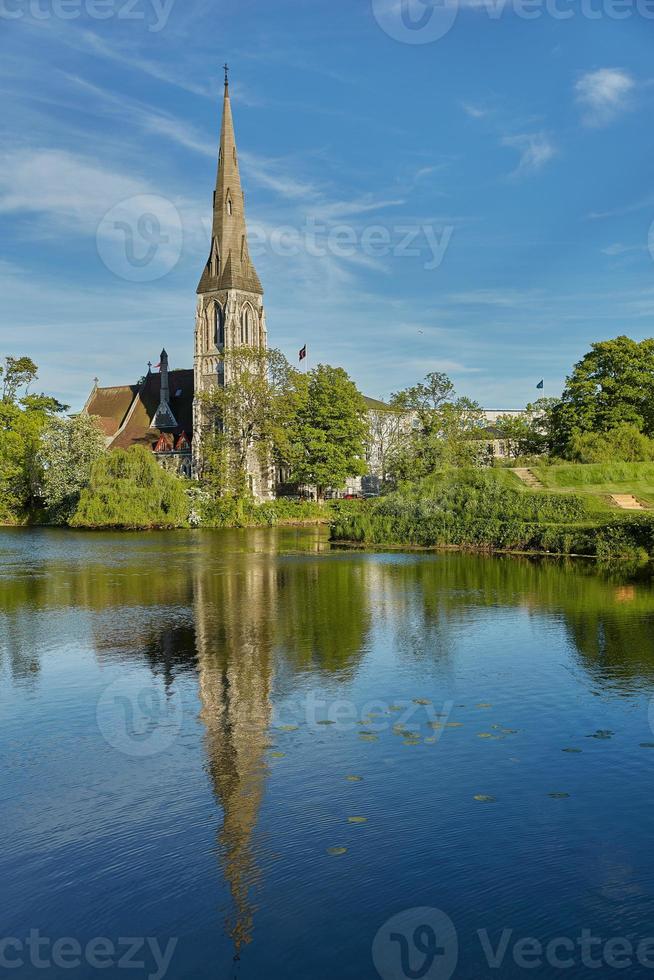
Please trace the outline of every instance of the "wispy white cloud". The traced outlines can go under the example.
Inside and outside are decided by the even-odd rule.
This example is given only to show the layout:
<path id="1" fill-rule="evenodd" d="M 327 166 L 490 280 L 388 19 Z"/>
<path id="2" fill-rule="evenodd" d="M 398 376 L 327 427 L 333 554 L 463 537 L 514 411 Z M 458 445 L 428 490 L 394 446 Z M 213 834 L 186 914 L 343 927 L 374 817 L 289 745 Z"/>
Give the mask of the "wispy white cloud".
<path id="1" fill-rule="evenodd" d="M 542 294 L 538 291 L 532 290 L 526 291 L 506 289 L 479 289 L 463 292 L 448 294 L 448 301 L 453 304 L 458 305 L 485 306 L 508 308 L 515 308 L 529 306 L 542 299 Z"/>
<path id="2" fill-rule="evenodd" d="M 150 192 L 147 183 L 134 176 L 123 175 L 92 160 L 59 150 L 26 150 L 16 149 L 0 153 L 0 213 L 18 212 L 47 214 L 63 225 L 84 228 L 94 227 L 99 217 L 116 202 L 136 195 Z"/>
<path id="3" fill-rule="evenodd" d="M 614 243 L 601 249 L 602 253 L 610 257 L 617 257 L 626 254 L 635 252 L 646 251 L 648 250 L 648 244 L 641 244 L 629 245 L 621 243 Z"/>
<path id="4" fill-rule="evenodd" d="M 168 65 L 145 58 L 138 53 L 130 50 L 124 44 L 112 45 L 103 37 L 87 29 L 71 30 L 66 22 L 58 28 L 55 18 L 44 21 L 27 19 L 22 22 L 30 29 L 43 31 L 47 28 L 49 34 L 56 33 L 57 42 L 65 45 L 73 50 L 120 64 L 146 75 L 156 80 L 181 89 L 195 95 L 207 98 L 215 98 L 220 88 L 218 75 L 215 82 L 207 84 L 198 84 L 179 74 L 173 73 Z"/>
<path id="5" fill-rule="evenodd" d="M 249 176 L 261 186 L 271 190 L 283 197 L 294 200 L 318 200 L 321 195 L 321 191 L 319 187 L 310 181 L 304 180 L 290 173 L 284 163 L 275 159 L 269 159 L 241 150 L 240 159 Z"/>
<path id="6" fill-rule="evenodd" d="M 590 220 L 594 220 L 607 219 L 617 217 L 622 217 L 645 210 L 651 210 L 654 206 L 654 195 L 649 195 L 630 204 L 602 211 L 591 212 L 586 216 Z"/>
<path id="7" fill-rule="evenodd" d="M 481 119 L 485 118 L 491 114 L 491 110 L 484 107 L 467 102 L 462 103 L 462 105 L 464 112 L 473 119 Z"/>
<path id="8" fill-rule="evenodd" d="M 520 155 L 518 166 L 513 172 L 513 176 L 529 175 L 539 171 L 557 154 L 557 149 L 547 134 L 543 132 L 524 134 L 503 137 L 501 145 L 517 150 Z"/>
<path id="9" fill-rule="evenodd" d="M 602 68 L 582 75 L 575 84 L 575 99 L 582 112 L 582 120 L 588 127 L 602 127 L 608 125 L 625 112 L 632 108 L 632 98 L 636 89 L 636 83 L 632 76 L 624 70 L 615 68 Z"/>

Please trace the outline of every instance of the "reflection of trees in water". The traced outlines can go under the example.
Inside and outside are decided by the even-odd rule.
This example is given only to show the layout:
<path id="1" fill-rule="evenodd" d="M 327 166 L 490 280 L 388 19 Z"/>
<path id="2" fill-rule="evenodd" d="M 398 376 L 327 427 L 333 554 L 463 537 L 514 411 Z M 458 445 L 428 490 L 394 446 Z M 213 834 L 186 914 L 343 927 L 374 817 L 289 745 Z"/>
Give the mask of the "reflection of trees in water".
<path id="1" fill-rule="evenodd" d="M 316 671 L 345 674 L 351 673 L 359 664 L 371 625 L 370 592 L 375 566 L 358 556 L 346 559 L 340 555 L 318 558 L 280 559 L 277 565 L 275 608 L 275 640 L 292 672 Z"/>
<path id="2" fill-rule="evenodd" d="M 29 609 L 13 611 L 0 616 L 0 663 L 4 669 L 5 662 L 13 682 L 23 688 L 35 688 L 41 668 L 40 658 L 42 650 L 34 617 Z"/>
<path id="3" fill-rule="evenodd" d="M 622 571 L 615 566 L 605 570 L 592 563 L 472 556 L 453 554 L 384 566 L 395 590 L 402 590 L 407 607 L 399 621 L 396 639 L 402 653 L 413 656 L 442 655 L 452 647 L 452 627 L 474 621 L 479 608 L 504 607 L 523 608 L 534 614 L 559 616 L 585 670 L 596 680 L 632 690 L 639 688 L 643 681 L 654 684 L 654 586 L 650 576 L 638 571 L 635 576 L 628 567 Z M 415 596 L 419 598 L 422 621 L 411 629 L 407 628 L 408 616 L 415 617 Z"/>

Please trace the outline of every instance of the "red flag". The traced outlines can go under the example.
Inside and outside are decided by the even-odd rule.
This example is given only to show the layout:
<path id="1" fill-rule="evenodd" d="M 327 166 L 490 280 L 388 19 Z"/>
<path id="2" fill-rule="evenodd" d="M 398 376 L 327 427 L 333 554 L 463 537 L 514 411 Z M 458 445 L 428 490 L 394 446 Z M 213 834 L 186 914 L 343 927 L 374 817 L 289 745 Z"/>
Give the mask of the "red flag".
<path id="1" fill-rule="evenodd" d="M 305 345 L 299 352 L 299 361 L 301 362 L 306 359 L 307 355 L 307 346 Z"/>

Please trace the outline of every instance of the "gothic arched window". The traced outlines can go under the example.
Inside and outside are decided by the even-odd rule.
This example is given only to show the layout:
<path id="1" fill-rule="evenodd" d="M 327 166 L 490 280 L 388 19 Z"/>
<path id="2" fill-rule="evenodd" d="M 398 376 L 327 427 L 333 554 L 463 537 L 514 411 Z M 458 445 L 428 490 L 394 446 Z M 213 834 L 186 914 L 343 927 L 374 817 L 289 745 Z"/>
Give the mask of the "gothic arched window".
<path id="1" fill-rule="evenodd" d="M 217 277 L 220 271 L 220 254 L 217 241 L 214 238 L 212 245 L 212 249 L 210 263 L 211 276 Z"/>
<path id="2" fill-rule="evenodd" d="M 224 312 L 220 304 L 216 303 L 214 309 L 214 340 L 216 347 L 223 348 L 225 344 L 225 329 Z"/>
<path id="3" fill-rule="evenodd" d="M 233 203 L 230 195 L 228 195 L 226 203 L 227 214 L 230 216 L 234 215 L 233 214 Z"/>
<path id="4" fill-rule="evenodd" d="M 253 323 L 253 316 L 252 309 L 249 304 L 245 304 L 241 313 L 241 343 L 245 345 L 250 345 L 253 339 L 252 333 Z"/>

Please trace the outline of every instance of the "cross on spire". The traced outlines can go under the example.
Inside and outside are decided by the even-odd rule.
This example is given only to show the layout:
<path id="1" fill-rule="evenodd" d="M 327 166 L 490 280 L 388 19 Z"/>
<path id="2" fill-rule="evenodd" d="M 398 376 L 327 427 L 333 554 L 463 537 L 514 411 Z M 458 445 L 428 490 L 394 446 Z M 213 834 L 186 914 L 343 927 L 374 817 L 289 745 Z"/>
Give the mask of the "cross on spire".
<path id="1" fill-rule="evenodd" d="M 229 73 L 230 69 L 228 64 L 226 64 L 222 67 L 224 68 L 225 76 L 225 86 L 227 87 L 229 84 Z"/>

